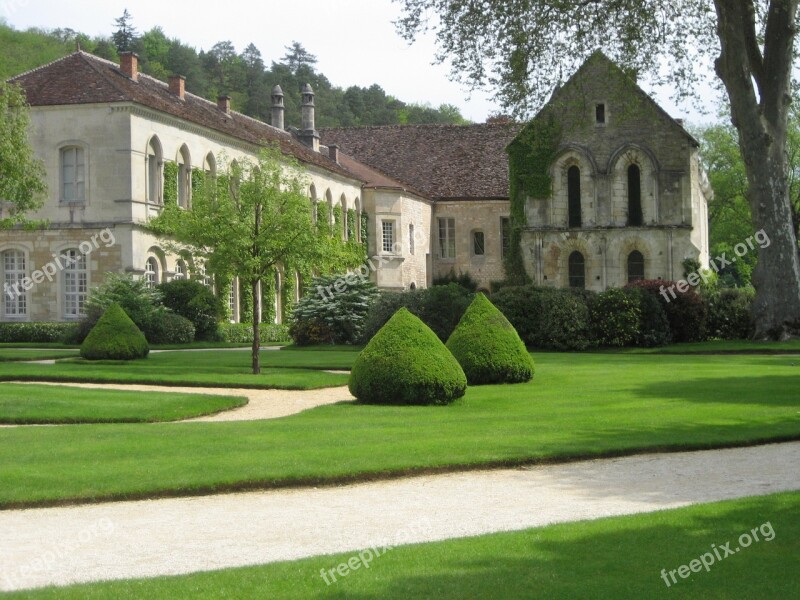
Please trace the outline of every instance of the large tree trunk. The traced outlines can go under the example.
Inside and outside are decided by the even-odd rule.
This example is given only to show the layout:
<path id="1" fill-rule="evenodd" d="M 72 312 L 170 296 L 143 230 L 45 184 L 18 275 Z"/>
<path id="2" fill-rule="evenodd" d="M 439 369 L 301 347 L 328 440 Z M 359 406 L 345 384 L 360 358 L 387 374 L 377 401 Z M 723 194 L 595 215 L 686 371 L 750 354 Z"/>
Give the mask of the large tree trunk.
<path id="1" fill-rule="evenodd" d="M 260 374 L 260 305 L 261 301 L 260 294 L 260 279 L 255 279 L 251 281 L 252 296 L 253 300 L 252 304 L 253 316 L 252 324 L 253 330 L 252 361 L 252 370 L 254 375 Z"/>
<path id="2" fill-rule="evenodd" d="M 757 293 L 753 309 L 756 339 L 784 338 L 797 332 L 800 325 L 800 261 L 789 196 L 787 164 L 787 135 L 794 28 L 798 0 L 772 0 L 769 9 L 763 54 L 758 44 L 753 3 L 740 0 L 715 0 L 721 53 L 715 65 L 717 73 L 725 85 L 730 100 L 732 122 L 739 134 L 739 141 L 749 183 L 749 198 L 755 230 L 763 230 L 770 242 L 759 245 L 759 261 L 752 278 Z"/>

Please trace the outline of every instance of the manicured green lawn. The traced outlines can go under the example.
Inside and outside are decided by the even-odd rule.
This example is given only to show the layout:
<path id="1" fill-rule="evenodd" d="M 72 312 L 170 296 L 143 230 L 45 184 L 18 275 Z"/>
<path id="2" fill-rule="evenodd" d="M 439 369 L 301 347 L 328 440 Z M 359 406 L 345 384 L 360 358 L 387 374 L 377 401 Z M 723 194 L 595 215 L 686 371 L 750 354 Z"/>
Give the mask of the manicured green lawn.
<path id="1" fill-rule="evenodd" d="M 170 421 L 211 414 L 246 404 L 247 400 L 243 398 L 194 394 L 143 392 L 85 389 L 69 387 L 1 383 L 0 388 L 0 423 L 9 424 L 107 423 L 116 422 L 136 423 Z"/>
<path id="2" fill-rule="evenodd" d="M 60 349 L 19 349 L 0 347 L 0 362 L 23 361 L 44 360 L 59 359 L 78 356 L 78 350 Z"/>
<path id="3" fill-rule="evenodd" d="M 113 361 L 86 361 L 79 359 L 61 361 L 55 365 L 0 363 L 0 381 L 59 381 L 82 382 L 113 382 L 164 385 L 292 389 L 311 389 L 346 385 L 347 375 L 326 373 L 316 366 L 303 370 L 295 368 L 271 367 L 281 362 L 272 359 L 273 355 L 282 354 L 282 351 L 261 351 L 265 367 L 259 376 L 252 375 L 249 350 L 201 350 L 190 352 L 170 352 L 152 353 L 147 359 L 127 362 Z M 289 352 L 284 361 L 288 367 L 296 367 L 296 361 Z M 341 353 L 349 357 L 343 363 L 349 364 L 350 357 L 355 358 L 355 353 Z"/>
<path id="4" fill-rule="evenodd" d="M 702 354 L 724 353 L 783 354 L 800 353 L 800 338 L 780 342 L 741 340 L 719 340 L 713 341 L 675 344 L 657 348 L 628 348 L 615 351 L 628 353 L 687 354 L 695 353 Z"/>
<path id="5" fill-rule="evenodd" d="M 0 429 L 0 506 L 170 495 L 366 479 L 406 473 L 634 453 L 645 450 L 704 448 L 746 444 L 779 439 L 800 439 L 800 360 L 782 356 L 691 356 L 600 354 L 535 354 L 537 373 L 531 384 L 470 387 L 464 399 L 446 407 L 411 407 L 369 406 L 347 403 L 325 406 L 277 420 L 248 422 L 86 426 Z M 306 371 L 287 368 L 301 381 Z M 219 361 L 230 360 L 229 353 L 219 353 Z"/>
<path id="6" fill-rule="evenodd" d="M 364 552 L 358 568 L 334 579 L 327 572 L 359 555 L 359 551 L 288 562 L 172 577 L 100 583 L 11 594 L 7 598 L 76 600 L 161 598 L 312 599 L 501 599 L 598 599 L 602 600 L 683 599 L 717 600 L 735 598 L 774 600 L 800 597 L 800 569 L 796 568 L 800 547 L 800 493 L 786 493 L 646 514 L 558 525 L 517 532 L 397 547 L 375 556 Z M 735 553 L 741 534 L 751 535 L 755 527 L 760 540 Z M 704 555 L 708 567 L 693 573 L 688 564 Z M 677 569 L 686 564 L 687 578 L 680 578 Z M 713 555 L 712 544 L 719 549 L 720 561 Z M 728 543 L 733 556 L 720 549 Z M 320 575 L 324 569 L 329 585 Z M 675 571 L 676 584 L 668 573 Z M 669 587 L 661 576 L 664 569 Z"/>

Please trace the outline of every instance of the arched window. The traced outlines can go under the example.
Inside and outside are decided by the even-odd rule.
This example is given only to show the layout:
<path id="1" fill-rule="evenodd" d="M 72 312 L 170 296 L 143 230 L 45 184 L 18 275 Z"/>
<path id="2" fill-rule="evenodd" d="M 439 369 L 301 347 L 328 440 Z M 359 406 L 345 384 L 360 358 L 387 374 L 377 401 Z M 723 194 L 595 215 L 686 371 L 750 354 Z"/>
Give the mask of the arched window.
<path id="1" fill-rule="evenodd" d="M 88 293 L 88 274 L 86 256 L 77 249 L 69 249 L 62 252 L 60 259 L 63 269 L 63 295 L 64 317 L 68 319 L 75 319 L 84 315 L 84 308 Z"/>
<path id="2" fill-rule="evenodd" d="M 580 169 L 576 166 L 572 166 L 568 169 L 567 176 L 568 200 L 568 227 L 575 228 L 581 227 L 582 222 L 581 215 L 581 178 Z"/>
<path id="3" fill-rule="evenodd" d="M 185 279 L 187 276 L 187 267 L 185 261 L 180 258 L 176 263 L 174 279 Z"/>
<path id="4" fill-rule="evenodd" d="M 334 224 L 333 200 L 331 192 L 329 188 L 326 192 L 326 199 L 328 207 L 328 218 L 329 222 L 328 225 L 332 228 Z"/>
<path id="5" fill-rule="evenodd" d="M 355 238 L 357 242 L 362 242 L 361 235 L 361 205 L 360 200 L 357 196 L 354 202 L 355 212 L 355 222 L 353 228 L 355 232 Z"/>
<path id="6" fill-rule="evenodd" d="M 317 218 L 318 214 L 317 207 L 317 194 L 315 186 L 312 184 L 309 191 L 309 196 L 311 201 L 312 215 L 312 223 L 315 224 L 317 223 Z"/>
<path id="7" fill-rule="evenodd" d="M 299 302 L 302 297 L 303 293 L 303 280 L 302 276 L 299 271 L 295 271 L 294 276 L 295 274 L 295 282 L 294 299 L 295 303 Z"/>
<path id="8" fill-rule="evenodd" d="M 159 267 L 157 259 L 154 257 L 149 257 L 146 262 L 145 269 L 145 280 L 148 288 L 154 288 L 159 282 Z"/>
<path id="9" fill-rule="evenodd" d="M 346 198 L 343 193 L 340 198 L 340 207 L 342 215 L 342 233 L 344 241 L 348 240 L 348 225 L 347 202 Z"/>
<path id="10" fill-rule="evenodd" d="M 204 171 L 207 175 L 212 177 L 212 178 L 216 176 L 216 160 L 213 153 L 209 152 L 206 156 L 204 164 Z"/>
<path id="11" fill-rule="evenodd" d="M 585 288 L 585 260 L 583 255 L 578 251 L 574 251 L 569 255 L 568 264 L 568 269 L 569 287 L 583 289 Z"/>
<path id="12" fill-rule="evenodd" d="M 147 201 L 153 204 L 162 204 L 163 175 L 163 159 L 161 145 L 157 137 L 153 136 L 148 144 L 147 157 L 147 188 L 148 192 Z"/>
<path id="13" fill-rule="evenodd" d="M 191 188 L 191 158 L 187 147 L 183 145 L 180 150 L 178 157 L 178 205 L 183 208 L 189 208 L 190 204 Z"/>
<path id="14" fill-rule="evenodd" d="M 281 272 L 276 269 L 275 274 L 275 295 L 274 299 L 275 315 L 275 324 L 283 324 L 283 280 Z"/>
<path id="15" fill-rule="evenodd" d="M 631 282 L 645 279 L 645 259 L 641 252 L 634 250 L 629 255 L 627 261 L 627 266 L 628 282 Z"/>
<path id="16" fill-rule="evenodd" d="M 5 317 L 12 319 L 24 318 L 27 314 L 27 292 L 22 286 L 22 282 L 26 275 L 26 261 L 25 254 L 18 250 L 8 250 L 3 253 L 2 265 L 4 272 L 3 278 L 4 282 L 3 299 Z"/>
<path id="17" fill-rule="evenodd" d="M 61 157 L 61 201 L 67 203 L 81 203 L 85 202 L 85 182 L 86 174 L 85 153 L 83 148 L 78 146 L 69 146 L 61 149 L 60 153 Z"/>
<path id="18" fill-rule="evenodd" d="M 627 173 L 628 183 L 628 226 L 641 226 L 643 223 L 643 218 L 641 198 L 641 179 L 639 166 L 632 164 L 628 167 Z"/>
<path id="19" fill-rule="evenodd" d="M 413 282 L 411 282 L 409 288 L 412 291 L 416 289 L 416 284 Z"/>

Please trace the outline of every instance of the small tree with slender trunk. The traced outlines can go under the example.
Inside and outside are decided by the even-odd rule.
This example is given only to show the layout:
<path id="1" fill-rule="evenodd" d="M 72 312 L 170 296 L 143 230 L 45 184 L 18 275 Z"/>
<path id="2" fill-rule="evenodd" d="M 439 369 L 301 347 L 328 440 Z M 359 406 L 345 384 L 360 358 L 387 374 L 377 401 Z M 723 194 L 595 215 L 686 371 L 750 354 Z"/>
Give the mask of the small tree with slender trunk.
<path id="1" fill-rule="evenodd" d="M 312 260 L 320 254 L 320 243 L 312 223 L 311 206 L 306 193 L 307 185 L 300 166 L 272 147 L 263 150 L 255 161 L 232 161 L 227 173 L 214 179 L 207 177 L 204 185 L 194 192 L 191 209 L 185 210 L 176 206 L 166 206 L 159 217 L 151 222 L 151 228 L 160 235 L 169 236 L 179 243 L 195 248 L 195 255 L 206 259 L 212 272 L 238 276 L 253 292 L 253 321 L 252 374 L 260 374 L 260 283 L 282 265 Z"/>

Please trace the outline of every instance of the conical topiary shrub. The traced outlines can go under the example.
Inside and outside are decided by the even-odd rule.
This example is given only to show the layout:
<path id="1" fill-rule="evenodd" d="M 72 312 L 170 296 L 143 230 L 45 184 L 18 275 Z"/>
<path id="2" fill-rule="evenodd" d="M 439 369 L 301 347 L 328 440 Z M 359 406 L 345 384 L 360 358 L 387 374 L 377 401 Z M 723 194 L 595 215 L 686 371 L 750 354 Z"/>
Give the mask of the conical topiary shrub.
<path id="1" fill-rule="evenodd" d="M 448 404 L 463 396 L 466 390 L 467 382 L 464 372 L 450 352 L 429 327 L 405 308 L 400 308 L 375 335 L 360 354 L 352 368 L 349 383 L 350 392 L 361 402 L 379 404 L 413 404 L 417 405 Z"/>
<path id="2" fill-rule="evenodd" d="M 86 337 L 80 348 L 80 353 L 83 358 L 90 360 L 132 360 L 146 357 L 149 352 L 149 347 L 144 335 L 121 307 L 118 303 L 112 303 L 106 310 Z"/>
<path id="3" fill-rule="evenodd" d="M 462 366 L 470 385 L 494 383 L 516 383 L 529 381 L 534 376 L 534 362 L 515 329 L 499 309 L 498 309 L 480 292 L 470 305 L 446 343 L 447 347 Z"/>

